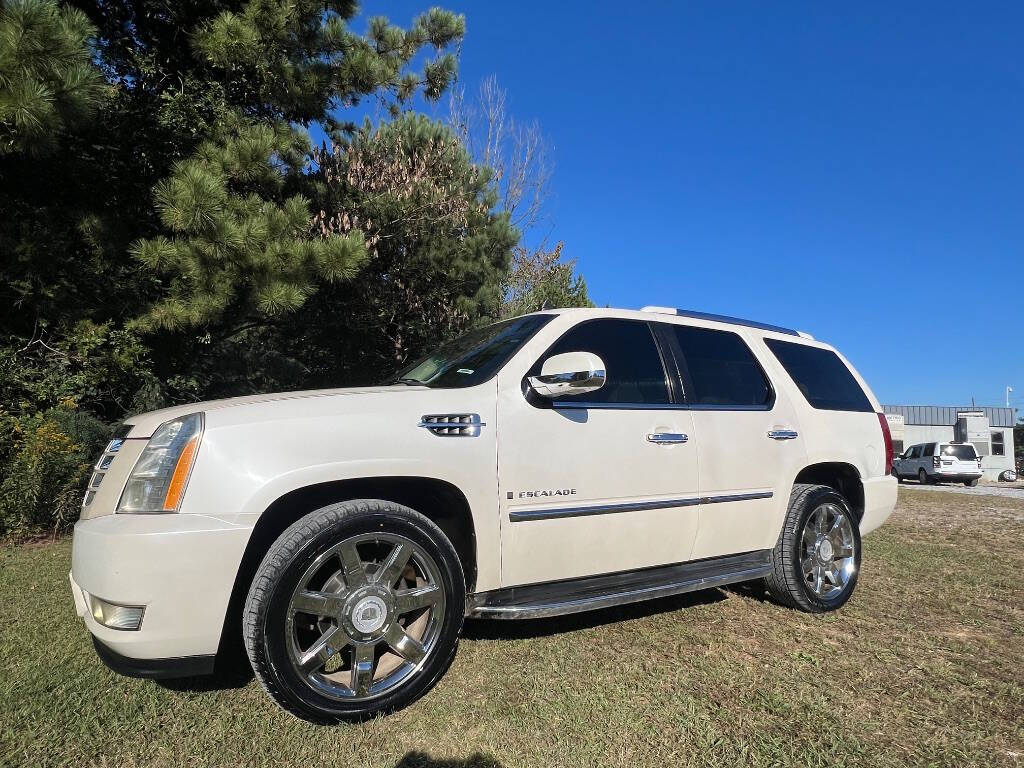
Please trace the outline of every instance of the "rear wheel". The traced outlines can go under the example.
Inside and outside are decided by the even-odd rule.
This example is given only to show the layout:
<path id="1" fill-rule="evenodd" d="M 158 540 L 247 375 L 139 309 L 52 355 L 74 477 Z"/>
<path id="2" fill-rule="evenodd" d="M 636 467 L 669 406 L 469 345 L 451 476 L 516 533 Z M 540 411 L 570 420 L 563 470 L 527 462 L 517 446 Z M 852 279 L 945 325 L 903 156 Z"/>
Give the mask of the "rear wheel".
<path id="1" fill-rule="evenodd" d="M 838 609 L 849 599 L 856 586 L 861 557 L 861 542 L 858 524 L 844 497 L 832 488 L 818 485 L 796 484 L 793 489 L 783 530 L 772 554 L 772 571 L 765 580 L 769 592 L 777 602 L 804 611 L 818 613 Z"/>
<path id="2" fill-rule="evenodd" d="M 243 628 L 248 656 L 263 687 L 285 710 L 316 723 L 358 719 L 406 706 L 431 688 L 446 671 L 454 656 L 464 614 L 465 586 L 461 564 L 450 542 L 433 522 L 407 507 L 384 501 L 362 500 L 331 505 L 301 518 L 278 539 L 264 558 L 247 598 Z"/>
<path id="3" fill-rule="evenodd" d="M 980 480 L 976 478 L 970 480 L 964 481 L 965 486 L 970 487 L 974 487 L 978 485 L 979 481 Z"/>
<path id="4" fill-rule="evenodd" d="M 925 470 L 923 469 L 919 469 L 918 476 L 918 480 L 919 484 L 924 485 L 928 484 L 931 482 Z"/>

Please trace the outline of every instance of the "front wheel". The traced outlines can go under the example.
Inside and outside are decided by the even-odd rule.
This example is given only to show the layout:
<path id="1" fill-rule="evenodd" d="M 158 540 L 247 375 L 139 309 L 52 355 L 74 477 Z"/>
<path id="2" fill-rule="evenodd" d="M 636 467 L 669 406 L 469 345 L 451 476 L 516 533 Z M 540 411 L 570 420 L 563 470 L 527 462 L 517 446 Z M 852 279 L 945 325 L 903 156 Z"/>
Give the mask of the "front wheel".
<path id="1" fill-rule="evenodd" d="M 328 723 L 362 718 L 404 707 L 429 690 L 446 671 L 454 657 L 464 615 L 465 585 L 462 567 L 452 544 L 436 525 L 412 509 L 386 501 L 360 500 L 331 505 L 306 515 L 286 530 L 265 555 L 246 599 L 243 627 L 246 648 L 256 675 L 263 687 L 284 709 L 306 720 Z"/>
<path id="2" fill-rule="evenodd" d="M 768 592 L 778 603 L 807 612 L 818 613 L 839 609 L 850 597 L 856 586 L 861 559 L 861 542 L 858 523 L 844 497 L 832 488 L 820 485 L 796 484 L 792 491 L 784 527 L 772 554 L 772 572 L 765 579 Z"/>

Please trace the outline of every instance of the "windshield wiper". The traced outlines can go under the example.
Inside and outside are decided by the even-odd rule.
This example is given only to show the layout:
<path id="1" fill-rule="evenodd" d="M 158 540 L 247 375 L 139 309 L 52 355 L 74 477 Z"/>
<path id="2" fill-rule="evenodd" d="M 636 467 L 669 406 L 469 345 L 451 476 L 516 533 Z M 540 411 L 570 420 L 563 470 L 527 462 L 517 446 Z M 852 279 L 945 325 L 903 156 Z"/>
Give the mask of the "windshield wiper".
<path id="1" fill-rule="evenodd" d="M 415 378 L 407 377 L 403 377 L 395 379 L 390 383 L 395 384 L 404 384 L 409 386 L 422 385 L 426 383 Z"/>

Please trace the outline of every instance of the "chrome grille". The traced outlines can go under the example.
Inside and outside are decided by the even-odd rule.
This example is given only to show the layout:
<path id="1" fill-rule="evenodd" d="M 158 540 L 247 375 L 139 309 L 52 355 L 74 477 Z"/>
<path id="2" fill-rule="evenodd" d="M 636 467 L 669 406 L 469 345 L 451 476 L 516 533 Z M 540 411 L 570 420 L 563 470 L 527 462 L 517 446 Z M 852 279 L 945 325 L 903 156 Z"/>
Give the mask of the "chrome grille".
<path id="1" fill-rule="evenodd" d="M 100 486 L 116 455 L 124 443 L 124 438 L 115 438 L 109 442 L 96 464 L 88 485 L 88 489 L 84 497 L 82 505 L 83 509 L 89 506 L 92 502 L 96 494 L 96 489 Z"/>
<path id="2" fill-rule="evenodd" d="M 433 414 L 423 416 L 418 426 L 425 428 L 433 434 L 440 436 L 448 436 L 475 437 L 479 435 L 481 427 L 485 425 L 478 414 Z"/>

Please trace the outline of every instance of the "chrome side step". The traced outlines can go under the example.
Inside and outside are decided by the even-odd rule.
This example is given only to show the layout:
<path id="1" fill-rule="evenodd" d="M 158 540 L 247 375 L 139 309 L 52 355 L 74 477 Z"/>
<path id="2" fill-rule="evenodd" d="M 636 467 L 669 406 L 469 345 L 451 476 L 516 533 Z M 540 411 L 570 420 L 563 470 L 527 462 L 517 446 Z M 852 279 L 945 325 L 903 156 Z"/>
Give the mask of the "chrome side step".
<path id="1" fill-rule="evenodd" d="M 710 588 L 765 577 L 771 569 L 771 550 L 760 550 L 751 552 L 638 570 L 552 582 L 513 587 L 474 594 L 468 598 L 467 616 L 479 618 L 512 619 L 529 619 L 561 615 L 609 607 Z"/>

